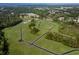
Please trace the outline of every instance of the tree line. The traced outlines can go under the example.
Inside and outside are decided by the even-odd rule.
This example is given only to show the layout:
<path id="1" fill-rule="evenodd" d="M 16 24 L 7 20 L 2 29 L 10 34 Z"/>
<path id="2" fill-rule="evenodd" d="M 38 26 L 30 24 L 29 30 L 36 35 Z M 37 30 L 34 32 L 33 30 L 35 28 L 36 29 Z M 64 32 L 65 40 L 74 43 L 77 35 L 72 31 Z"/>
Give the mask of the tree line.
<path id="1" fill-rule="evenodd" d="M 79 40 L 78 39 L 74 39 L 71 37 L 65 36 L 55 32 L 48 32 L 45 37 L 46 39 L 51 40 L 52 40 L 63 43 L 64 45 L 69 46 L 75 48 L 79 48 L 79 44 L 78 46 L 79 42 L 78 44 Z"/>
<path id="2" fill-rule="evenodd" d="M 20 19 L 18 14 L 13 14 L 9 13 L 11 14 L 7 13 L 2 13 L 4 12 L 0 13 L 0 54 L 3 55 L 9 54 L 9 45 L 10 45 L 7 38 L 6 39 L 4 34 L 6 33 L 3 32 L 3 28 L 4 30 L 5 28 L 13 26 L 23 21 Z"/>

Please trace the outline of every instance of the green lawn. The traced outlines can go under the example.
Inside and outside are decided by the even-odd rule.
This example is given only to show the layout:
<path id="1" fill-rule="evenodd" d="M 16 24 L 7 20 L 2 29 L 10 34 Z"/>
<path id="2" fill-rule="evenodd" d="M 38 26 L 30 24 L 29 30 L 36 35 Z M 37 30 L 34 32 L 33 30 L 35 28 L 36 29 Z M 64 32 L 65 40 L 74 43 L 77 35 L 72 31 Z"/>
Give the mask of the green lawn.
<path id="1" fill-rule="evenodd" d="M 79 51 L 73 51 L 75 52 L 68 53 L 68 55 L 79 55 Z"/>
<path id="2" fill-rule="evenodd" d="M 64 45 L 61 43 L 51 40 L 45 39 L 44 35 L 40 40 L 36 42 L 36 44 L 44 48 L 46 48 L 50 51 L 60 54 L 64 52 L 72 50 L 72 48 Z"/>
<path id="3" fill-rule="evenodd" d="M 37 37 L 46 32 L 50 28 L 48 28 L 50 25 L 48 25 L 50 22 L 47 21 L 47 22 L 45 20 L 41 22 L 40 27 L 39 28 L 41 28 L 39 33 L 35 35 L 30 33 L 30 31 L 28 27 L 28 25 L 29 23 L 26 24 L 21 23 L 13 27 L 11 27 L 4 29 L 5 35 L 6 38 L 8 38 L 8 40 L 10 44 L 10 54 L 51 54 L 44 51 L 43 51 L 35 47 L 33 47 L 29 45 L 25 45 L 25 44 L 20 44 L 19 39 L 20 39 L 20 29 L 22 25 L 23 30 L 22 30 L 23 31 L 23 40 L 25 40 L 25 41 L 30 41 L 30 42 L 37 38 Z M 51 25 L 53 25 L 51 24 Z M 38 22 L 37 22 L 38 23 Z"/>
<path id="4" fill-rule="evenodd" d="M 21 54 L 22 56 L 22 54 L 26 55 L 24 54 L 28 55 L 26 54 L 33 55 L 35 54 L 36 55 L 42 54 L 47 55 L 51 54 L 43 50 L 39 50 L 41 49 L 35 47 L 28 44 L 27 43 L 28 41 L 31 42 L 44 33 L 48 31 L 49 28 L 53 27 L 54 28 L 50 31 L 56 31 L 57 32 L 59 28 L 60 24 L 58 23 L 45 20 L 40 20 L 40 26 L 38 26 L 39 22 L 38 20 L 36 23 L 37 24 L 36 27 L 40 29 L 40 32 L 39 32 L 35 35 L 31 33 L 30 32 L 29 26 L 28 28 L 29 23 L 24 24 L 22 23 L 19 24 L 15 26 L 7 28 L 3 30 L 5 33 L 5 37 L 8 38 L 9 44 L 10 44 L 10 48 L 9 52 L 11 52 L 8 54 L 15 55 Z M 72 48 L 64 45 L 63 44 L 58 42 L 45 39 L 43 35 L 43 37 L 41 39 L 36 42 L 36 44 L 49 50 L 56 53 L 60 54 L 67 51 L 72 50 Z M 19 42 L 20 36 L 20 32 L 21 34 L 20 29 L 22 26 L 23 39 L 25 43 L 26 41 L 26 44 L 24 43 Z M 70 54 L 74 54 L 76 53 L 72 53 Z"/>

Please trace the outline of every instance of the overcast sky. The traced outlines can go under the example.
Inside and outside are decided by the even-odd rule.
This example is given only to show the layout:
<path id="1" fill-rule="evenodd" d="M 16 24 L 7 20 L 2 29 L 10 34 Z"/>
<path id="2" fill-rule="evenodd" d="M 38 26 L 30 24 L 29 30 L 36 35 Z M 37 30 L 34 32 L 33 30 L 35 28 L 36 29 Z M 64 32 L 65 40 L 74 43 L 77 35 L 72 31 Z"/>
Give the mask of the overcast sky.
<path id="1" fill-rule="evenodd" d="M 0 0 L 0 3 L 79 3 L 79 0 Z"/>

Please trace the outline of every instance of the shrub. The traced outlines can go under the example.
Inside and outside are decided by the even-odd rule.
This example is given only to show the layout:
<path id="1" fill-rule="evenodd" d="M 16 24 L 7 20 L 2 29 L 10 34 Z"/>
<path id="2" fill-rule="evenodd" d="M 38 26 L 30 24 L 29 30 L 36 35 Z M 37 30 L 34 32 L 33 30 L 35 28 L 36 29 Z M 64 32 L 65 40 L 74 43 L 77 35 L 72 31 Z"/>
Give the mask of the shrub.
<path id="1" fill-rule="evenodd" d="M 39 32 L 40 30 L 38 28 L 34 27 L 31 29 L 31 33 L 35 34 Z"/>

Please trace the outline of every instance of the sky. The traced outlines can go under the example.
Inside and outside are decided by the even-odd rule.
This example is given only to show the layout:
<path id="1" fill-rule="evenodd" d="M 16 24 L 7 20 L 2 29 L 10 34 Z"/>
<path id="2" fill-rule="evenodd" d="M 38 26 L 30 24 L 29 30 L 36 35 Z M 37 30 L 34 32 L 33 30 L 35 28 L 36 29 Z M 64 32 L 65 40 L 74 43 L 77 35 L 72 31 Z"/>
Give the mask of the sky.
<path id="1" fill-rule="evenodd" d="M 79 3 L 79 0 L 0 0 L 0 3 Z"/>
<path id="2" fill-rule="evenodd" d="M 0 6 L 24 6 L 28 5 L 26 6 L 31 5 L 29 6 L 35 5 L 46 6 L 44 5 L 51 6 L 49 5 L 53 6 L 57 6 L 55 5 L 59 6 L 63 6 L 61 5 L 68 6 L 79 6 L 79 3 L 0 3 Z"/>

